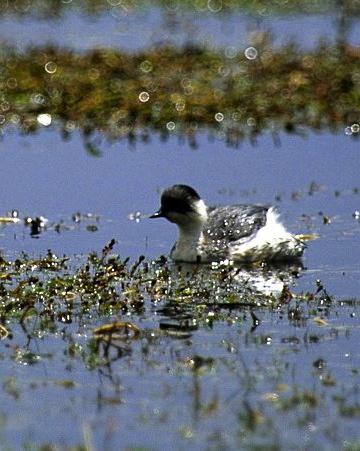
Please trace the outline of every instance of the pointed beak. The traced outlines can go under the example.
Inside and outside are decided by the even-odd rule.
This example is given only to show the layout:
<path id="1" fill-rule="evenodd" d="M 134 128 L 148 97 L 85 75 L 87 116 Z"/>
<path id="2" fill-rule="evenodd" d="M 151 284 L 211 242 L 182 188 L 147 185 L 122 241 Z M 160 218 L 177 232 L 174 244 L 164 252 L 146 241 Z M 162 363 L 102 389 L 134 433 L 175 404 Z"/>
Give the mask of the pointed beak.
<path id="1" fill-rule="evenodd" d="M 148 217 L 151 218 L 159 218 L 164 217 L 163 213 L 160 208 L 159 210 L 150 216 Z"/>

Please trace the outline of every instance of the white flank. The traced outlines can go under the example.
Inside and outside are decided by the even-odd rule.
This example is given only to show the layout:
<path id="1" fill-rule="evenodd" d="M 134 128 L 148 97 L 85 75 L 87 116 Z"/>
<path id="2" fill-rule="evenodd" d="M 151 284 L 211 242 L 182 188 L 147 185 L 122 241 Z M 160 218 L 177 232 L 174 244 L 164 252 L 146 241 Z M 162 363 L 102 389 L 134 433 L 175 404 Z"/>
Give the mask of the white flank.
<path id="1" fill-rule="evenodd" d="M 235 245 L 230 248 L 231 258 L 238 261 L 244 260 L 253 261 L 267 257 L 276 256 L 277 253 L 279 257 L 296 256 L 299 252 L 297 248 L 298 242 L 285 228 L 279 219 L 279 215 L 272 206 L 268 211 L 266 217 L 266 222 L 265 226 L 259 229 L 256 234 L 250 237 L 248 241 Z"/>

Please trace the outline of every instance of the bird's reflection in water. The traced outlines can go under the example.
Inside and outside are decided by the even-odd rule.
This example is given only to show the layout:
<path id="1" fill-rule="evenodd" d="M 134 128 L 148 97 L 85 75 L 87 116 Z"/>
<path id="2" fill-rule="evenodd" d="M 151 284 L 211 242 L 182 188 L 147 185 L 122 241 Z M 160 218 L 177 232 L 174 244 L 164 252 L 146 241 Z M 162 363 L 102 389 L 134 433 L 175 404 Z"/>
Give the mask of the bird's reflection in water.
<path id="1" fill-rule="evenodd" d="M 226 261 L 210 265 L 198 264 L 173 264 L 169 267 L 170 275 L 169 290 L 163 298 L 165 302 L 158 306 L 157 313 L 164 317 L 160 324 L 160 328 L 176 334 L 190 334 L 197 329 L 200 323 L 207 322 L 212 318 L 222 318 L 227 314 L 250 313 L 255 327 L 258 325 L 257 317 L 254 312 L 254 308 L 263 307 L 272 308 L 285 300 L 286 294 L 290 292 L 288 288 L 300 274 L 303 269 L 301 261 L 287 265 L 246 267 Z"/>
<path id="2" fill-rule="evenodd" d="M 298 261 L 273 265 L 260 266 L 258 267 L 251 265 L 244 265 L 239 263 L 226 261 L 209 265 L 200 264 L 198 265 L 186 263 L 173 265 L 173 274 L 177 274 L 189 278 L 196 276 L 200 278 L 206 277 L 210 280 L 213 274 L 216 280 L 222 271 L 224 275 L 224 279 L 232 283 L 244 286 L 256 293 L 268 296 L 273 295 L 275 296 L 281 294 L 285 286 L 291 285 L 304 269 L 302 262 L 300 259 Z"/>

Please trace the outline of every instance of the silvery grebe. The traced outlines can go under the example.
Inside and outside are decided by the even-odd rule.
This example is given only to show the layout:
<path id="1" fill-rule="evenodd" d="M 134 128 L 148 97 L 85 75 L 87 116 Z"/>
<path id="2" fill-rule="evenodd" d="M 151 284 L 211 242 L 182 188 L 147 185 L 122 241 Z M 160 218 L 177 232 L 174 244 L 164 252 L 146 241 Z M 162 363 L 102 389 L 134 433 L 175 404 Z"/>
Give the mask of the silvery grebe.
<path id="1" fill-rule="evenodd" d="M 192 187 L 180 184 L 171 186 L 163 191 L 161 197 L 161 207 L 151 218 L 165 218 L 177 225 L 179 229 L 179 236 L 169 256 L 176 262 L 209 262 L 227 259 L 240 262 L 277 261 L 282 261 L 298 259 L 303 253 L 305 245 L 302 240 L 288 232 L 279 219 L 279 215 L 273 206 L 255 205 L 249 204 L 214 207 L 208 207 Z"/>

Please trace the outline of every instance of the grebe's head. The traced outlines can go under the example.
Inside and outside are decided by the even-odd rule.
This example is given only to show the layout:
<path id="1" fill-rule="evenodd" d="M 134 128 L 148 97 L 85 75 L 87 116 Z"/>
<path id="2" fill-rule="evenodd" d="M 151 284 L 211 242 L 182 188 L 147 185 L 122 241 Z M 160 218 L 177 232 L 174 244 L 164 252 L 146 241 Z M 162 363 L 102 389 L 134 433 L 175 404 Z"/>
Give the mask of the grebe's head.
<path id="1" fill-rule="evenodd" d="M 196 191 L 189 186 L 180 184 L 178 185 L 174 185 L 164 190 L 161 196 L 161 206 L 159 210 L 150 217 L 153 218 L 158 218 L 163 217 L 180 226 L 185 226 L 189 224 L 205 222 L 207 218 L 206 207 L 204 203 Z"/>

